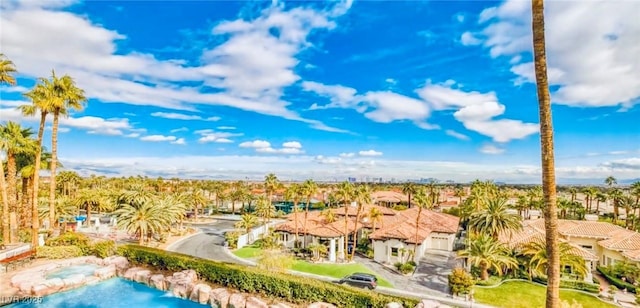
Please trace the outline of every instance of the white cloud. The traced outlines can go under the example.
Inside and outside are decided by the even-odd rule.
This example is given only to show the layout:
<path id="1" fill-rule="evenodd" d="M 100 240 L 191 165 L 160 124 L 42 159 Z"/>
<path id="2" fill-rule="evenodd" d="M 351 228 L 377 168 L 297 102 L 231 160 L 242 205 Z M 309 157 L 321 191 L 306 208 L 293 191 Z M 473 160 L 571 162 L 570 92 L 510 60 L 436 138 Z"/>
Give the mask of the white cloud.
<path id="1" fill-rule="evenodd" d="M 302 147 L 301 143 L 296 141 L 289 141 L 291 142 L 286 142 L 282 144 L 283 147 L 288 148 L 292 148 L 301 149 Z"/>
<path id="2" fill-rule="evenodd" d="M 124 135 L 124 137 L 129 138 L 138 138 L 140 135 L 140 133 L 130 133 L 126 135 Z"/>
<path id="3" fill-rule="evenodd" d="M 255 140 L 253 141 L 249 141 L 243 142 L 239 144 L 239 147 L 248 148 L 269 148 L 272 146 L 271 145 L 268 141 L 260 140 Z"/>
<path id="4" fill-rule="evenodd" d="M 178 113 L 156 112 L 152 113 L 151 112 L 151 116 L 169 119 L 182 120 L 195 120 L 214 121 L 218 121 L 222 118 L 214 116 L 205 118 L 197 115 L 190 115 Z"/>
<path id="5" fill-rule="evenodd" d="M 344 158 L 348 158 L 356 156 L 355 155 L 355 153 L 340 153 L 339 156 Z"/>
<path id="6" fill-rule="evenodd" d="M 454 81 L 450 81 L 444 84 L 433 84 L 429 82 L 421 89 L 416 90 L 417 94 L 423 99 L 428 102 L 437 110 L 444 110 L 455 109 L 454 117 L 459 121 L 468 129 L 492 138 L 496 142 L 504 143 L 516 139 L 521 139 L 526 137 L 539 131 L 538 125 L 533 123 L 525 123 L 519 120 L 507 119 L 495 119 L 495 117 L 502 115 L 505 111 L 506 107 L 498 102 L 498 100 L 494 92 L 482 93 L 474 91 L 468 92 L 452 88 L 456 85 Z"/>
<path id="7" fill-rule="evenodd" d="M 282 144 L 283 147 L 279 149 L 276 149 L 272 147 L 270 142 L 262 140 L 255 140 L 253 141 L 248 141 L 240 143 L 238 147 L 247 148 L 253 148 L 256 152 L 260 153 L 281 154 L 301 154 L 305 152 L 302 149 L 302 145 L 298 142 L 294 141 L 286 142 Z"/>
<path id="8" fill-rule="evenodd" d="M 211 129 L 205 129 L 203 130 L 196 130 L 194 133 L 202 136 L 198 140 L 199 143 L 209 143 L 213 142 L 218 143 L 233 143 L 233 141 L 229 138 L 234 137 L 242 136 L 242 133 L 220 132 L 215 131 Z"/>
<path id="9" fill-rule="evenodd" d="M 175 110 L 197 111 L 197 105 L 221 105 L 307 123 L 313 128 L 327 131 L 346 132 L 326 125 L 317 120 L 305 119 L 287 107 L 291 104 L 281 99 L 284 89 L 294 85 L 300 78 L 293 70 L 299 62 L 298 55 L 311 45 L 307 39 L 314 30 L 333 30 L 338 12 L 343 12 L 350 6 L 344 3 L 335 4 L 331 10 L 315 10 L 311 8 L 296 8 L 287 10 L 281 5 L 275 5 L 265 10 L 254 20 L 237 20 L 220 23 L 213 30 L 212 35 L 218 36 L 223 42 L 214 47 L 204 50 L 201 59 L 201 66 L 188 66 L 183 59 L 160 60 L 151 54 L 132 51 L 125 53 L 118 49 L 117 41 L 127 39 L 126 35 L 106 28 L 89 20 L 87 16 L 74 14 L 65 9 L 71 2 L 59 2 L 55 5 L 33 5 L 14 2 L 7 4 L 3 1 L 0 22 L 3 27 L 3 34 L 0 38 L 4 53 L 10 56 L 23 75 L 37 77 L 49 75 L 52 67 L 56 68 L 58 74 L 71 74 L 89 97 L 107 103 L 121 103 L 153 106 Z M 217 89 L 215 93 L 201 91 L 200 87 L 182 86 L 185 81 L 203 82 L 208 86 Z M 43 56 L 41 50 L 47 50 L 47 54 Z M 217 118 L 206 118 L 212 121 Z"/>
<path id="10" fill-rule="evenodd" d="M 179 128 L 170 130 L 171 133 L 184 132 L 188 131 L 190 130 L 186 127 L 183 127 Z"/>
<path id="11" fill-rule="evenodd" d="M 481 152 L 485 154 L 493 154 L 491 155 L 501 154 L 505 152 L 505 150 L 506 149 L 497 147 L 496 145 L 487 144 L 483 146 L 482 146 L 480 150 L 480 152 Z"/>
<path id="12" fill-rule="evenodd" d="M 233 126 L 218 126 L 217 129 L 222 130 L 234 130 L 237 128 Z"/>
<path id="13" fill-rule="evenodd" d="M 360 151 L 357 153 L 361 156 L 381 156 L 384 154 L 381 152 L 377 151 L 370 149 L 372 150 L 366 150 Z"/>
<path id="14" fill-rule="evenodd" d="M 640 92 L 640 63 L 638 56 L 640 49 L 638 42 L 640 35 L 640 24 L 637 20 L 640 15 L 640 6 L 634 1 L 551 1 L 545 5 L 545 32 L 550 84 L 558 87 L 552 94 L 552 102 L 572 106 L 592 107 L 621 105 L 628 107 L 639 102 Z M 496 7 L 483 11 L 479 19 L 482 24 L 483 44 L 494 58 L 505 56 L 511 58 L 512 66 L 511 70 L 517 77 L 514 83 L 534 82 L 533 66 L 530 61 L 522 63 L 520 59 L 531 59 L 531 18 L 530 5 L 525 1 L 509 0 Z"/>
<path id="15" fill-rule="evenodd" d="M 444 131 L 446 134 L 460 140 L 470 140 L 469 136 L 463 134 L 455 131 L 453 130 L 448 129 Z"/>
<path id="16" fill-rule="evenodd" d="M 460 40 L 460 41 L 463 45 L 468 46 L 480 45 L 483 41 L 475 36 L 475 35 L 470 32 L 465 32 L 461 35 Z"/>
<path id="17" fill-rule="evenodd" d="M 174 141 L 171 141 L 171 144 L 182 145 L 186 145 L 186 143 L 185 138 L 179 138 Z"/>
<path id="18" fill-rule="evenodd" d="M 140 140 L 144 141 L 155 142 L 176 141 L 178 139 L 174 136 L 154 135 L 148 135 L 150 136 L 145 136 L 140 138 Z"/>

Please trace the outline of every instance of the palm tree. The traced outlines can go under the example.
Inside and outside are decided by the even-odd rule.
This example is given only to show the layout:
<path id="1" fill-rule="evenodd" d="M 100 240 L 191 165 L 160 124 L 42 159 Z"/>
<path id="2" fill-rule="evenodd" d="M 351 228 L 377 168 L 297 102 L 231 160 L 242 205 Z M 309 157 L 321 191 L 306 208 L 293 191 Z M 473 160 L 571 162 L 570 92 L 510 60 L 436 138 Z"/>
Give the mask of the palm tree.
<path id="1" fill-rule="evenodd" d="M 384 220 L 382 219 L 384 215 L 381 210 L 375 207 L 372 207 L 369 212 L 368 215 L 369 218 L 372 224 L 372 230 L 375 231 L 378 222 L 382 222 Z"/>
<path id="2" fill-rule="evenodd" d="M 491 199 L 486 202 L 486 207 L 479 212 L 472 214 L 469 223 L 469 227 L 476 232 L 490 235 L 495 239 L 497 239 L 500 233 L 511 233 L 511 232 L 522 228 L 521 219 L 519 215 L 510 213 L 505 198 L 498 198 L 496 199 Z"/>
<path id="3" fill-rule="evenodd" d="M 216 212 L 218 211 L 220 206 L 220 201 L 224 198 L 221 198 L 221 195 L 223 195 L 227 187 L 226 183 L 218 181 L 213 181 L 211 185 L 211 189 L 215 195 L 215 202 Z"/>
<path id="4" fill-rule="evenodd" d="M 54 210 L 55 219 L 58 220 L 62 218 L 70 218 L 76 215 L 78 211 L 77 203 L 73 200 L 67 197 L 56 198 L 56 206 Z M 37 200 L 37 204 L 39 208 L 39 219 L 46 220 L 49 216 L 49 207 L 48 198 L 42 197 Z"/>
<path id="5" fill-rule="evenodd" d="M 185 208 L 184 204 L 173 198 L 166 196 L 159 198 L 153 198 L 149 200 L 142 198 L 135 199 L 130 203 L 121 203 L 119 208 L 114 213 L 118 218 L 117 222 L 118 226 L 127 230 L 138 236 L 138 242 L 141 246 L 144 242 L 145 238 L 150 240 L 154 234 L 161 233 L 168 230 L 172 224 L 178 221 L 183 217 Z"/>
<path id="6" fill-rule="evenodd" d="M 608 176 L 604 181 L 605 184 L 611 188 L 613 186 L 617 184 L 617 182 L 616 178 L 612 176 Z"/>
<path id="7" fill-rule="evenodd" d="M 89 227 L 91 222 L 91 212 L 93 209 L 97 209 L 101 207 L 101 204 L 106 203 L 104 196 L 94 190 L 83 189 L 85 190 L 81 190 L 77 197 L 74 200 L 78 208 L 85 208 L 87 216 L 87 227 Z"/>
<path id="8" fill-rule="evenodd" d="M 538 100 L 539 104 L 541 154 L 542 168 L 542 181 L 545 209 L 544 213 L 545 219 L 546 248 L 549 259 L 547 270 L 548 282 L 546 296 L 546 308 L 560 307 L 559 289 L 560 277 L 560 258 L 558 245 L 559 241 L 556 195 L 555 163 L 554 154 L 553 129 L 551 109 L 551 102 L 547 74 L 544 22 L 544 7 L 543 0 L 532 0 L 532 21 L 533 43 L 534 62 Z"/>
<path id="9" fill-rule="evenodd" d="M 412 182 L 407 182 L 402 185 L 402 192 L 408 196 L 408 205 L 409 209 L 411 207 L 412 195 L 416 195 L 415 194 L 418 188 L 416 184 Z"/>
<path id="10" fill-rule="evenodd" d="M 586 207 L 587 212 L 590 212 L 591 210 L 593 200 L 597 193 L 597 192 L 596 188 L 590 186 L 583 189 L 583 194 L 585 195 Z"/>
<path id="11" fill-rule="evenodd" d="M 613 222 L 616 223 L 617 220 L 619 215 L 619 207 L 622 201 L 623 195 L 623 191 L 617 188 L 615 188 L 611 190 L 610 189 L 608 198 L 612 201 L 614 212 Z"/>
<path id="12" fill-rule="evenodd" d="M 338 189 L 336 192 L 336 196 L 339 201 L 343 204 L 344 208 L 344 253 L 346 258 L 348 250 L 348 234 L 349 236 L 348 227 L 348 209 L 352 200 L 353 200 L 354 189 L 353 185 L 349 182 L 346 181 L 338 184 Z"/>
<path id="13" fill-rule="evenodd" d="M 314 258 L 314 260 L 319 261 L 323 255 L 325 255 L 327 252 L 328 251 L 327 246 L 324 245 L 319 243 L 312 243 L 314 244 L 310 244 L 308 248 L 312 251 Z"/>
<path id="14" fill-rule="evenodd" d="M 369 185 L 361 185 L 356 188 L 354 194 L 354 198 L 357 203 L 357 211 L 354 223 L 353 233 L 354 235 L 354 243 L 352 251 L 351 258 L 352 259 L 354 258 L 356 249 L 355 248 L 358 244 L 357 232 L 358 228 L 358 224 L 364 204 L 371 204 L 371 195 L 372 191 Z"/>
<path id="15" fill-rule="evenodd" d="M 280 186 L 280 184 L 279 180 L 275 174 L 271 173 L 267 175 L 266 174 L 264 181 L 264 188 L 270 202 L 273 202 L 273 195 L 275 192 Z"/>
<path id="16" fill-rule="evenodd" d="M 269 218 L 275 215 L 275 209 L 274 205 L 270 202 L 268 198 L 264 196 L 258 196 L 256 204 L 256 209 L 255 211 L 256 215 L 262 218 L 265 230 L 265 234 L 267 234 L 268 227 L 267 223 L 268 223 Z"/>
<path id="17" fill-rule="evenodd" d="M 3 210 L 3 242 L 8 243 L 14 240 L 10 236 L 8 213 L 17 211 L 17 160 L 17 156 L 21 154 L 32 155 L 36 150 L 35 140 L 31 139 L 32 133 L 31 128 L 24 128 L 15 122 L 10 121 L 5 124 L 0 126 L 0 150 L 6 151 L 7 159 L 7 180 L 3 187 L 3 200 L 7 200 L 6 206 Z M 2 170 L 2 178 L 4 178 L 4 170 Z M 4 230 L 8 230 L 5 234 Z"/>
<path id="18" fill-rule="evenodd" d="M 198 215 L 199 209 L 207 204 L 209 200 L 205 196 L 202 190 L 193 188 L 189 194 L 184 195 L 183 202 L 190 208 L 194 210 L 194 220 L 198 222 Z"/>
<path id="19" fill-rule="evenodd" d="M 56 178 L 57 158 L 58 128 L 60 115 L 67 116 L 73 110 L 80 110 L 83 108 L 82 104 L 87 101 L 83 90 L 77 87 L 74 80 L 70 76 L 66 75 L 60 78 L 56 77 L 55 72 L 52 72 L 52 82 L 54 85 L 53 89 L 54 93 L 53 96 L 57 98 L 51 101 L 51 113 L 53 114 L 52 131 L 51 137 L 52 141 L 52 157 L 50 173 L 50 189 L 49 194 L 50 208 L 54 207 L 55 201 Z M 55 227 L 54 213 L 50 210 L 50 215 L 49 219 L 51 228 Z"/>
<path id="20" fill-rule="evenodd" d="M 418 237 L 420 228 L 420 221 L 422 214 L 423 209 L 432 207 L 433 201 L 432 202 L 433 194 L 427 194 L 424 189 L 420 189 L 415 192 L 415 197 L 416 205 L 418 208 L 418 213 L 416 217 L 415 226 L 415 235 L 414 239 L 413 256 L 417 256 Z"/>
<path id="21" fill-rule="evenodd" d="M 235 228 L 244 230 L 247 235 L 249 236 L 251 229 L 252 228 L 258 224 L 258 220 L 257 217 L 251 214 L 243 214 L 240 221 L 236 222 L 234 226 Z M 251 238 L 247 240 L 251 241 Z"/>
<path id="22" fill-rule="evenodd" d="M 596 194 L 595 199 L 596 197 L 596 214 L 599 214 L 599 207 L 601 202 L 606 202 L 608 197 L 607 194 L 604 193 L 600 191 L 599 190 Z"/>
<path id="23" fill-rule="evenodd" d="M 484 281 L 489 278 L 489 270 L 493 269 L 498 275 L 502 275 L 505 268 L 517 268 L 517 261 L 510 255 L 509 250 L 505 245 L 497 241 L 492 237 L 484 234 L 480 234 L 471 238 L 469 247 L 465 250 L 459 252 L 458 256 L 466 259 L 468 263 L 476 267 L 480 270 L 480 279 Z"/>
<path id="24" fill-rule="evenodd" d="M 528 258 L 528 266 L 530 279 L 533 276 L 546 276 L 548 264 L 547 252 L 543 241 L 538 240 L 527 243 L 519 252 L 522 255 Z M 560 264 L 562 268 L 571 267 L 573 273 L 577 274 L 582 278 L 587 274 L 588 269 L 583 258 L 573 252 L 576 248 L 565 242 L 561 242 L 559 246 L 560 256 Z"/>
<path id="25" fill-rule="evenodd" d="M 308 219 L 309 208 L 312 196 L 316 194 L 318 190 L 317 184 L 313 180 L 309 179 L 302 184 L 301 190 L 301 194 L 305 197 L 306 201 L 304 218 L 303 223 L 303 228 L 305 236 L 305 241 L 304 245 L 306 246 L 307 221 Z"/>
<path id="26" fill-rule="evenodd" d="M 15 77 L 13 76 L 17 71 L 12 61 L 7 58 L 4 54 L 0 53 L 0 84 L 16 85 Z"/>
<path id="27" fill-rule="evenodd" d="M 22 179 L 21 205 L 20 203 L 21 212 L 20 225 L 31 228 L 31 226 L 28 222 L 29 218 L 33 223 L 33 219 L 30 219 L 33 214 L 32 208 L 35 201 L 33 191 L 32 192 L 34 174 L 36 173 L 34 164 L 35 158 L 31 153 L 17 154 L 16 160 L 18 165 L 17 169 Z M 41 166 L 41 170 L 45 170 L 49 168 L 48 164 L 51 158 L 51 153 L 42 150 L 41 159 L 42 163 Z"/>
<path id="28" fill-rule="evenodd" d="M 298 247 L 299 243 L 298 217 L 299 207 L 298 209 L 298 204 L 301 198 L 301 187 L 298 183 L 294 183 L 289 185 L 285 191 L 285 195 L 284 196 L 285 200 L 294 202 L 292 209 L 294 217 L 295 231 L 295 240 L 294 247 Z"/>
<path id="29" fill-rule="evenodd" d="M 334 211 L 330 209 L 325 209 L 321 212 L 321 216 L 324 218 L 324 222 L 328 224 L 328 223 L 332 223 L 336 221 L 336 216 Z"/>

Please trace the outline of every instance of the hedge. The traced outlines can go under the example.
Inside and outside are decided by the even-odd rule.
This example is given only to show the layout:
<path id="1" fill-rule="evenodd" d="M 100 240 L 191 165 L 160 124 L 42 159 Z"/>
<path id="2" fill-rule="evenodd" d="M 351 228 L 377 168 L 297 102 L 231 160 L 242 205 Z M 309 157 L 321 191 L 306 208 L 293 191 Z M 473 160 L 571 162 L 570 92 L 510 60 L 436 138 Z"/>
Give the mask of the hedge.
<path id="1" fill-rule="evenodd" d="M 38 258 L 57 259 L 64 259 L 77 257 L 85 255 L 80 247 L 74 246 L 66 245 L 68 246 L 43 246 L 37 248 L 37 254 L 36 254 Z"/>
<path id="2" fill-rule="evenodd" d="M 572 280 L 561 279 L 560 284 L 560 288 L 575 289 L 597 294 L 600 292 L 600 285 L 598 284 L 588 282 L 584 281 Z M 543 284 L 547 285 L 547 278 L 535 277 L 531 280 Z"/>
<path id="3" fill-rule="evenodd" d="M 636 287 L 633 285 L 618 278 L 613 275 L 611 275 L 607 269 L 603 267 L 597 267 L 598 272 L 600 272 L 609 283 L 616 286 L 619 290 L 625 289 L 629 292 L 636 293 Z"/>
<path id="4" fill-rule="evenodd" d="M 188 269 L 192 269 L 196 271 L 201 279 L 244 292 L 262 294 L 279 298 L 294 303 L 326 302 L 341 307 L 383 307 L 390 302 L 397 302 L 406 307 L 413 307 L 418 304 L 418 300 L 387 295 L 346 287 L 331 283 L 287 274 L 263 270 L 257 268 L 217 262 L 187 255 L 134 245 L 126 245 L 118 248 L 119 254 L 127 258 L 134 264 L 139 264 L 149 265 L 162 270 L 178 271 Z"/>

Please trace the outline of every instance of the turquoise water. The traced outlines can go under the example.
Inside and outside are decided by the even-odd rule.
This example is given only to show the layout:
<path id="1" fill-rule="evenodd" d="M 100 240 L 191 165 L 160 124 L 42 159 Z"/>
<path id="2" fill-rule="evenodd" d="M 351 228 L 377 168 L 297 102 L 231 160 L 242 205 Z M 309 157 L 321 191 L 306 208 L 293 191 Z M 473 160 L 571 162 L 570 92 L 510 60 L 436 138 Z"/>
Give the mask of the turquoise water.
<path id="1" fill-rule="evenodd" d="M 81 274 L 87 277 L 93 276 L 94 272 L 98 267 L 97 265 L 93 264 L 81 264 L 79 265 L 74 265 L 62 268 L 58 270 L 53 271 L 46 275 L 46 279 L 59 278 L 63 279 L 76 274 Z"/>
<path id="2" fill-rule="evenodd" d="M 203 305 L 187 300 L 175 297 L 164 291 L 160 291 L 139 283 L 129 281 L 119 278 L 113 278 L 98 284 L 81 288 L 44 297 L 40 304 L 30 303 L 32 304 L 24 303 L 13 304 L 5 307 L 16 308 L 25 308 L 29 307 L 46 308 L 114 308 L 120 307 L 125 308 L 144 308 L 148 307 L 159 308 L 196 308 L 211 307 L 208 305 Z"/>

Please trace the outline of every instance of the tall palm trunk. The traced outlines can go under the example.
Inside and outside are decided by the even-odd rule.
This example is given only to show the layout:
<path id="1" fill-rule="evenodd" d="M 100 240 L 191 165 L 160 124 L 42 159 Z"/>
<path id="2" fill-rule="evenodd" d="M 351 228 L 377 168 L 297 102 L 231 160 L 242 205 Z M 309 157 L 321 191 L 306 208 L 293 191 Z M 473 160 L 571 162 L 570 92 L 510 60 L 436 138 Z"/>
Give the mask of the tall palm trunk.
<path id="1" fill-rule="evenodd" d="M 16 174 L 17 174 L 15 154 L 8 150 L 7 157 L 7 191 L 8 209 L 7 214 L 10 215 L 10 213 L 15 213 L 17 209 L 17 181 Z M 15 240 L 14 231 L 17 227 L 9 224 L 9 235 L 10 235 L 8 243 L 11 243 Z"/>
<path id="2" fill-rule="evenodd" d="M 295 233 L 294 248 L 298 248 L 299 235 L 298 228 L 298 201 L 296 200 L 295 199 L 293 204 L 294 208 L 293 207 L 294 214 L 294 221 Z"/>
<path id="3" fill-rule="evenodd" d="M 418 243 L 417 239 L 419 234 L 419 224 L 423 207 L 420 205 L 418 209 L 418 214 L 416 218 L 416 228 L 414 241 L 415 241 L 413 249 L 414 256 L 418 255 L 417 254 L 417 249 Z"/>
<path id="4" fill-rule="evenodd" d="M 30 208 L 28 208 L 30 196 L 29 195 L 29 178 L 24 176 L 20 179 L 22 180 L 20 205 L 19 214 L 19 225 L 21 228 L 27 226 L 27 218 L 29 215 Z"/>
<path id="5" fill-rule="evenodd" d="M 552 308 L 560 307 L 559 289 L 560 277 L 560 258 L 558 244 L 558 225 L 554 157 L 553 128 L 552 122 L 551 105 L 547 74 L 544 20 L 544 7 L 543 0 L 532 0 L 532 26 L 534 59 L 540 122 L 543 197 L 545 205 L 544 214 L 545 218 L 546 248 L 548 259 L 547 275 L 548 279 L 546 294 L 546 308 Z"/>
<path id="6" fill-rule="evenodd" d="M 345 258 L 345 262 L 348 257 L 348 241 L 349 237 L 348 230 L 348 207 L 347 203 L 345 203 L 344 220 L 344 250 L 343 255 Z"/>
<path id="7" fill-rule="evenodd" d="M 358 228 L 358 224 L 361 213 L 362 207 L 362 205 L 359 201 L 358 203 L 358 207 L 355 220 L 353 231 L 354 239 L 354 244 L 352 248 L 351 257 L 352 261 L 354 259 L 356 248 L 358 244 L 357 232 Z"/>
<path id="8" fill-rule="evenodd" d="M 32 222 L 31 225 L 32 237 L 31 241 L 32 247 L 38 247 L 39 218 L 38 205 L 39 184 L 40 180 L 39 177 L 39 173 L 41 166 L 41 160 L 42 146 L 43 136 L 47 114 L 47 112 L 41 112 L 38 134 L 37 139 L 37 144 L 35 156 L 33 182 L 32 182 L 31 211 L 32 212 L 31 217 Z"/>
<path id="9" fill-rule="evenodd" d="M 56 179 L 57 157 L 57 138 L 58 130 L 59 112 L 57 109 L 54 113 L 52 128 L 52 153 L 50 167 L 50 178 L 49 201 L 49 224 L 51 229 L 54 229 L 56 225 L 55 216 L 55 201 Z"/>
<path id="10" fill-rule="evenodd" d="M 305 234 L 304 241 L 304 245 L 305 249 L 307 245 L 306 237 L 307 239 L 306 233 L 307 235 L 307 221 L 308 217 L 309 207 L 310 200 L 308 198 L 305 207 L 305 211 L 303 225 L 303 233 Z"/>
<path id="11" fill-rule="evenodd" d="M 0 159 L 0 187 L 2 199 L 2 225 L 3 239 L 3 243 L 9 243 L 10 239 L 9 235 L 10 231 L 9 222 L 9 202 L 8 197 L 7 184 L 5 180 L 5 174 L 2 159 Z"/>

